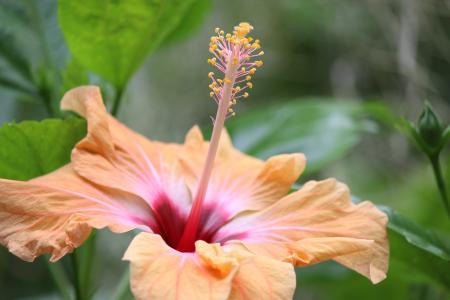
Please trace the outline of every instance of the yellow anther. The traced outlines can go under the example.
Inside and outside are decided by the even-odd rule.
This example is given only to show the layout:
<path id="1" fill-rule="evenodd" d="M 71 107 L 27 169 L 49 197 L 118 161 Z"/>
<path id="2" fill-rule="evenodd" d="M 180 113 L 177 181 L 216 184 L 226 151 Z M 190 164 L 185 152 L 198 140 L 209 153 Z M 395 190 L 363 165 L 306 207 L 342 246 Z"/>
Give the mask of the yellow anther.
<path id="1" fill-rule="evenodd" d="M 210 38 L 209 46 L 209 50 L 213 55 L 208 59 L 208 63 L 214 66 L 218 65 L 221 73 L 229 74 L 228 69 L 233 65 L 234 70 L 233 77 L 227 76 L 221 79 L 217 78 L 214 72 L 209 72 L 208 76 L 211 80 L 209 85 L 210 91 L 210 96 L 215 99 L 229 95 L 226 91 L 231 92 L 228 108 L 228 117 L 236 115 L 233 107 L 240 101 L 236 98 L 245 98 L 249 97 L 249 93 L 253 86 L 252 82 L 250 82 L 258 67 L 263 66 L 263 60 L 254 60 L 255 57 L 264 55 L 264 52 L 260 50 L 253 52 L 255 50 L 261 48 L 260 41 L 248 36 L 254 28 L 248 23 L 244 22 L 236 26 L 231 34 L 225 32 L 219 28 L 215 29 L 216 35 Z M 240 82 L 244 82 L 245 85 L 239 86 Z M 238 84 L 234 84 L 236 79 Z"/>
<path id="2" fill-rule="evenodd" d="M 215 33 L 219 33 L 220 32 L 220 28 L 216 27 L 218 28 L 215 28 L 214 32 L 215 30 Z"/>
<path id="3" fill-rule="evenodd" d="M 233 117 L 237 114 L 233 111 L 232 113 L 231 113 L 232 118 Z"/>
<path id="4" fill-rule="evenodd" d="M 245 37 L 253 28 L 250 24 L 246 22 L 242 22 L 237 26 L 234 27 L 234 34 L 240 39 Z"/>

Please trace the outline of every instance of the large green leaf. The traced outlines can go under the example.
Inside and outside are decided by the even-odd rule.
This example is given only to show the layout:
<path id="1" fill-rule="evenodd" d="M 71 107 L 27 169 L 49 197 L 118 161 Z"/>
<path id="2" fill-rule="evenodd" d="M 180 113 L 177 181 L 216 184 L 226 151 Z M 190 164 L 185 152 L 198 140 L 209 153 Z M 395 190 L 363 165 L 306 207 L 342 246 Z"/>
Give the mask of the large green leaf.
<path id="1" fill-rule="evenodd" d="M 56 102 L 59 101 L 60 79 L 59 71 L 67 57 L 68 51 L 61 32 L 57 24 L 56 11 L 56 0 L 25 1 L 3 0 L 0 3 L 0 90 L 2 100 L 10 98 L 32 102 L 40 102 L 44 105 L 50 116 L 57 116 Z"/>
<path id="2" fill-rule="evenodd" d="M 163 44 L 169 44 L 182 39 L 189 35 L 193 31 L 202 23 L 207 13 L 211 6 L 211 0 L 196 0 L 186 13 L 185 12 L 184 17 L 178 25 L 164 40 Z"/>
<path id="3" fill-rule="evenodd" d="M 0 178 L 14 179 L 19 180 L 27 180 L 50 172 L 69 162 L 71 150 L 74 146 L 86 133 L 86 124 L 85 120 L 74 118 L 70 118 L 65 120 L 50 119 L 39 122 L 35 121 L 27 121 L 20 123 L 9 123 L 0 128 Z"/>
<path id="4" fill-rule="evenodd" d="M 372 104 L 368 105 L 357 102 L 347 101 L 328 101 L 324 99 L 301 99 L 240 114 L 228 123 L 228 128 L 237 148 L 247 153 L 263 158 L 277 154 L 295 152 L 302 152 L 306 154 L 308 160 L 307 171 L 311 172 L 316 171 L 326 164 L 341 157 L 357 144 L 362 133 L 375 130 L 375 124 L 367 119 L 368 112 L 375 106 L 384 107 L 380 104 Z"/>
<path id="5" fill-rule="evenodd" d="M 0 31 L 0 57 L 8 63 L 13 69 L 27 80 L 31 80 L 31 72 L 29 63 L 20 50 L 17 46 L 13 36 L 2 31 Z"/>
<path id="6" fill-rule="evenodd" d="M 143 61 L 148 52 L 160 45 L 164 40 L 184 19 L 186 15 L 197 0 L 134 0 L 126 1 L 104 0 L 83 0 L 79 1 L 59 0 L 58 12 L 60 25 L 64 33 L 67 42 L 72 53 L 86 68 L 100 75 L 118 87 L 123 87 L 134 72 Z"/>
<path id="7" fill-rule="evenodd" d="M 383 206 L 379 207 L 389 215 L 389 234 L 391 245 L 391 253 L 392 259 L 404 266 L 405 270 L 409 270 L 411 273 L 405 271 L 405 275 L 412 274 L 416 272 L 450 289 L 450 249 L 446 243 L 432 231 L 422 227 L 401 215 L 389 207 Z"/>
<path id="8" fill-rule="evenodd" d="M 65 67 L 62 71 L 62 81 L 61 96 L 67 91 L 75 87 L 85 85 L 89 83 L 89 77 L 83 66 L 75 59 L 71 59 L 73 60 L 68 61 Z"/>

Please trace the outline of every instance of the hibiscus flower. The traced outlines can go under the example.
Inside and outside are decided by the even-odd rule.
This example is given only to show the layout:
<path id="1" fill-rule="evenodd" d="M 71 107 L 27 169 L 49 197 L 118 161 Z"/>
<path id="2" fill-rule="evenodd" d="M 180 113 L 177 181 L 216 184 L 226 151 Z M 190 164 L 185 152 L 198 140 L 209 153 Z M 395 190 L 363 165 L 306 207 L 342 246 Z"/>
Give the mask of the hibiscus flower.
<path id="1" fill-rule="evenodd" d="M 76 88 L 66 93 L 61 102 L 62 109 L 73 111 L 88 120 L 88 134 L 72 150 L 71 163 L 47 175 L 27 181 L 0 180 L 0 242 L 21 259 L 31 261 L 45 253 L 51 254 L 51 261 L 56 261 L 83 243 L 93 229 L 108 228 L 117 234 L 136 229 L 141 231 L 132 241 L 123 257 L 131 264 L 130 282 L 133 294 L 140 299 L 292 299 L 296 283 L 294 268 L 332 259 L 377 283 L 385 278 L 388 265 L 387 217 L 370 202 L 353 204 L 347 186 L 333 179 L 306 182 L 298 191 L 289 192 L 306 166 L 303 154 L 277 155 L 264 162 L 235 150 L 224 128 L 225 119 L 234 114 L 233 107 L 239 98 L 246 98 L 252 85 L 249 81 L 262 62 L 254 59 L 262 55 L 259 41 L 246 37 L 252 28 L 248 23 L 241 23 L 232 34 L 225 34 L 219 28 L 211 39 L 210 52 L 215 56 L 208 61 L 224 74 L 223 80 L 210 73 L 212 95 L 218 105 L 211 142 L 205 141 L 198 127 L 189 130 L 184 144 L 168 144 L 149 140 L 129 129 L 107 113 L 98 87 L 88 86 Z"/>

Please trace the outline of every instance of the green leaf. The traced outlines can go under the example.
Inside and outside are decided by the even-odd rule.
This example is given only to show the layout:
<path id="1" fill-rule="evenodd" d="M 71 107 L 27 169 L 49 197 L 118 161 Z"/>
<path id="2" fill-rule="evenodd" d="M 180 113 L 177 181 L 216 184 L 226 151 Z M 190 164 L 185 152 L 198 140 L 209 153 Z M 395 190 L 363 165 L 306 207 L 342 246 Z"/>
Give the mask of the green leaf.
<path id="1" fill-rule="evenodd" d="M 414 124 L 406 119 L 401 117 L 395 125 L 397 129 L 401 132 L 408 138 L 409 138 L 412 143 L 419 149 L 421 149 L 425 147 L 425 145 L 416 128 Z"/>
<path id="2" fill-rule="evenodd" d="M 17 46 L 13 36 L 2 31 L 0 31 L 0 57 L 7 61 L 8 64 L 18 73 L 24 78 L 31 82 L 32 76 L 29 63 L 27 59 L 25 58 L 23 54 Z"/>
<path id="3" fill-rule="evenodd" d="M 26 180 L 46 174 L 56 169 L 69 162 L 71 150 L 74 146 L 86 133 L 86 124 L 85 120 L 74 118 L 70 118 L 65 120 L 50 119 L 39 122 L 35 121 L 27 121 L 20 123 L 9 123 L 0 128 L 0 178 L 20 180 Z"/>
<path id="4" fill-rule="evenodd" d="M 1 87 L 15 91 L 24 94 L 32 96 L 36 96 L 36 93 L 31 86 L 30 88 L 25 82 L 25 84 L 20 80 L 14 79 L 9 76 L 1 69 L 0 70 L 0 87 Z"/>
<path id="5" fill-rule="evenodd" d="M 448 288 L 450 287 L 450 250 L 444 241 L 443 241 L 433 232 L 418 225 L 404 217 L 390 208 L 385 206 L 380 206 L 381 209 L 388 214 L 389 220 L 388 228 L 391 245 L 391 253 L 392 259 L 402 264 L 413 273 L 419 273 Z"/>
<path id="6" fill-rule="evenodd" d="M 72 53 L 87 69 L 96 73 L 113 83 L 116 87 L 123 88 L 128 80 L 143 61 L 149 52 L 159 46 L 170 33 L 180 24 L 191 7 L 196 0 L 140 0 L 126 1 L 104 0 L 83 0 L 79 1 L 59 0 L 58 12 L 60 25 L 64 33 L 67 42 Z"/>
<path id="7" fill-rule="evenodd" d="M 202 23 L 208 11 L 211 7 L 211 0 L 196 0 L 191 6 L 185 14 L 183 18 L 179 24 L 165 39 L 163 43 L 164 45 L 173 43 L 184 38 L 190 34 Z"/>
<path id="8" fill-rule="evenodd" d="M 12 92 L 12 97 L 18 99 L 31 99 L 44 105 L 51 117 L 57 115 L 54 107 L 59 100 L 60 82 L 60 70 L 67 57 L 68 51 L 61 32 L 57 25 L 56 14 L 56 0 L 29 1 L 2 0 L 0 4 L 0 31 L 5 32 L 0 38 L 0 59 L 3 63 L 0 67 L 0 87 L 7 89 L 8 93 Z"/>
<path id="9" fill-rule="evenodd" d="M 323 166 L 341 157 L 357 144 L 362 133 L 376 130 L 376 125 L 365 117 L 369 112 L 365 104 L 348 101 L 327 101 L 323 99 L 315 99 L 307 98 L 267 107 L 245 113 L 241 113 L 235 118 L 229 121 L 228 128 L 237 148 L 247 153 L 264 159 L 272 155 L 284 153 L 301 152 L 306 154 L 308 162 L 307 171 L 312 172 L 317 171 Z M 371 104 L 371 108 L 375 105 L 382 106 L 381 104 Z"/>
<path id="10" fill-rule="evenodd" d="M 62 72 L 62 87 L 61 94 L 75 87 L 87 84 L 89 83 L 89 79 L 88 75 L 86 71 L 77 59 L 73 59 L 68 62 L 66 66 Z"/>

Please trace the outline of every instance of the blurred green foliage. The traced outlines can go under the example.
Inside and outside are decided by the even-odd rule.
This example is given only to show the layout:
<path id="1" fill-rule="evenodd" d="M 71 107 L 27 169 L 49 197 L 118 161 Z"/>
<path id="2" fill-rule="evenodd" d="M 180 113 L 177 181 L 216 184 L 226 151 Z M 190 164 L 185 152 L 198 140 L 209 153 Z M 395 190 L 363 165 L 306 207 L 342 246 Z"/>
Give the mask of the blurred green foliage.
<path id="1" fill-rule="evenodd" d="M 318 171 L 328 164 L 342 157 L 357 144 L 362 134 L 377 131 L 377 124 L 368 119 L 371 109 L 375 104 L 380 109 L 384 109 L 386 114 L 390 112 L 380 103 L 363 103 L 341 99 L 305 98 L 307 99 L 294 99 L 284 104 L 267 107 L 252 111 L 231 120 L 228 124 L 228 128 L 237 148 L 246 153 L 265 159 L 277 154 L 299 152 L 305 153 L 308 159 L 306 173 L 313 173 Z"/>
<path id="2" fill-rule="evenodd" d="M 284 152 L 304 152 L 308 158 L 307 174 L 299 180 L 334 176 L 347 182 L 355 193 L 383 205 L 390 216 L 391 268 L 387 280 L 375 286 L 360 276 L 333 263 L 298 269 L 297 299 L 402 299 L 433 300 L 450 299 L 450 225 L 444 214 L 430 169 L 394 127 L 400 115 L 417 116 L 424 98 L 430 99 L 445 122 L 449 122 L 450 76 L 450 3 L 441 0 L 345 1 L 328 2 L 319 0 L 242 1 L 178 0 L 89 1 L 45 0 L 0 0 L 0 122 L 63 116 L 57 107 L 60 97 L 67 89 L 84 84 L 99 84 L 112 111 L 124 100 L 123 120 L 140 131 L 170 140 L 179 139 L 195 121 L 209 126 L 207 115 L 215 108 L 204 104 L 207 98 L 206 78 L 207 32 L 217 26 L 230 27 L 243 20 L 253 23 L 267 53 L 265 68 L 256 79 L 251 102 L 243 102 L 236 118 L 229 121 L 229 130 L 236 145 L 243 151 L 262 158 Z M 68 161 L 72 147 L 85 133 L 85 121 L 73 118 L 4 124 L 0 129 L 0 177 L 24 180 L 50 172 Z M 0 249 L 0 290 L 6 299 L 23 299 L 37 295 L 44 299 L 57 298 L 45 263 L 25 264 Z M 95 266 L 109 265 L 108 271 L 92 270 L 99 299 L 109 299 L 124 273 L 122 283 L 126 282 L 126 264 L 120 262 L 120 257 L 129 241 L 130 234 L 112 238 L 99 231 L 99 249 L 102 253 Z M 447 146 L 443 146 L 443 171 L 449 191 L 450 165 Z M 130 297 L 126 284 L 122 284 L 125 299 Z M 385 99 L 370 102 L 360 99 Z M 151 52 L 153 58 L 144 62 Z M 83 269 L 92 268 L 89 262 Z M 63 268 L 69 269 L 64 259 Z"/>

